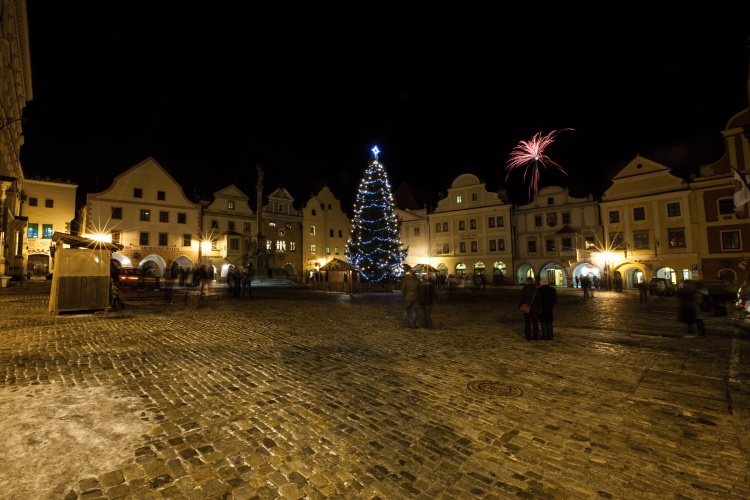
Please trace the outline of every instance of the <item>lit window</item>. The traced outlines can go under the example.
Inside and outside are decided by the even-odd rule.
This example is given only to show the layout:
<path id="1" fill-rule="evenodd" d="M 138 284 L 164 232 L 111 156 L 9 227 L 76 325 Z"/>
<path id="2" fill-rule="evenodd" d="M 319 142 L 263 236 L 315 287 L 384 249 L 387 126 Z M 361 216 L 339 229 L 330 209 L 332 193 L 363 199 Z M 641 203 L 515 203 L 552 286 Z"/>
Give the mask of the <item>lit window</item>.
<path id="1" fill-rule="evenodd" d="M 43 224 L 42 233 L 42 238 L 52 238 L 53 232 L 53 226 L 50 224 Z"/>
<path id="2" fill-rule="evenodd" d="M 34 223 L 32 225 L 31 222 L 28 226 L 27 233 L 27 237 L 30 238 L 38 238 L 38 224 Z"/>
<path id="3" fill-rule="evenodd" d="M 150 211 L 145 209 L 141 209 L 143 210 L 140 210 L 140 220 L 143 221 L 149 221 L 150 219 Z"/>
<path id="4" fill-rule="evenodd" d="M 296 244 L 294 241 L 290 241 L 289 244 L 289 248 L 291 252 L 295 252 L 296 250 Z"/>
<path id="5" fill-rule="evenodd" d="M 462 202 L 462 197 L 461 195 L 457 195 L 456 198 L 456 204 L 461 204 Z"/>
<path id="6" fill-rule="evenodd" d="M 282 240 L 277 240 L 276 243 L 276 251 L 279 252 L 285 252 L 286 250 L 286 241 Z"/>
<path id="7" fill-rule="evenodd" d="M 313 245 L 310 245 L 310 253 L 312 254 L 316 253 L 316 247 L 313 243 Z"/>
<path id="8" fill-rule="evenodd" d="M 339 255 L 340 251 L 339 253 L 339 248 L 337 247 L 334 248 L 334 253 L 337 255 Z"/>
<path id="9" fill-rule="evenodd" d="M 268 226 L 271 228 L 275 228 L 276 226 L 276 222 L 274 221 L 269 221 Z"/>
<path id="10" fill-rule="evenodd" d="M 228 200 L 227 203 L 227 209 L 230 210 L 234 210 L 235 208 L 235 206 L 234 201 L 230 200 Z"/>
<path id="11" fill-rule="evenodd" d="M 310 235 L 315 235 L 316 233 L 316 231 L 315 226 L 310 226 Z"/>
<path id="12" fill-rule="evenodd" d="M 675 229 L 669 229 L 668 232 L 669 248 L 683 248 L 686 246 L 684 228 L 677 228 Z M 722 244 L 724 249 L 739 249 L 739 232 L 735 231 L 729 231 L 727 232 L 722 232 Z M 725 238 L 729 234 L 729 241 Z"/>
<path id="13" fill-rule="evenodd" d="M 119 231 L 113 231 L 111 234 L 111 242 L 114 244 L 120 244 L 121 240 L 121 232 Z"/>
<path id="14" fill-rule="evenodd" d="M 325 253 L 328 255 L 330 255 L 331 251 L 330 246 L 326 246 L 325 249 Z"/>

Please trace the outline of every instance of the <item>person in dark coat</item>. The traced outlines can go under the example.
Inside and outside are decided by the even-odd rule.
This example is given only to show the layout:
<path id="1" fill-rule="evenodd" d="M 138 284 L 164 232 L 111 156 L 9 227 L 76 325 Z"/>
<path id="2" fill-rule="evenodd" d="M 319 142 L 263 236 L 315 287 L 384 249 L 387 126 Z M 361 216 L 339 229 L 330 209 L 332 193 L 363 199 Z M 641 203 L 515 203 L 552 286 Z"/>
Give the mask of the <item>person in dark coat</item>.
<path id="1" fill-rule="evenodd" d="M 541 306 L 541 299 L 533 277 L 526 277 L 526 284 L 522 287 L 518 305 L 519 309 L 522 304 L 530 304 L 530 312 L 524 314 L 525 325 L 524 330 L 526 340 L 538 340 L 539 336 L 539 313 Z"/>
<path id="2" fill-rule="evenodd" d="M 540 286 L 538 290 L 541 302 L 541 310 L 539 314 L 539 321 L 541 325 L 541 340 L 553 340 L 553 310 L 557 300 L 557 294 L 556 289 L 548 284 L 548 280 L 544 278 L 540 280 Z"/>
<path id="3" fill-rule="evenodd" d="M 434 273 L 426 273 L 420 281 L 417 294 L 417 301 L 422 312 L 423 320 L 423 326 L 426 328 L 433 328 L 433 324 L 431 314 L 431 307 L 434 303 L 436 292 L 436 285 L 437 279 Z"/>
<path id="4" fill-rule="evenodd" d="M 407 271 L 401 286 L 401 290 L 404 297 L 404 309 L 401 324 L 402 327 L 415 328 L 417 327 L 417 305 L 419 280 L 415 272 L 411 269 Z"/>
<path id="5" fill-rule="evenodd" d="M 681 287 L 676 292 L 679 302 L 678 315 L 679 320 L 687 325 L 688 333 L 692 333 L 695 325 L 698 330 L 699 336 L 703 337 L 706 333 L 703 312 L 701 309 L 701 305 L 704 300 L 709 300 L 707 290 L 701 282 L 685 281 Z"/>

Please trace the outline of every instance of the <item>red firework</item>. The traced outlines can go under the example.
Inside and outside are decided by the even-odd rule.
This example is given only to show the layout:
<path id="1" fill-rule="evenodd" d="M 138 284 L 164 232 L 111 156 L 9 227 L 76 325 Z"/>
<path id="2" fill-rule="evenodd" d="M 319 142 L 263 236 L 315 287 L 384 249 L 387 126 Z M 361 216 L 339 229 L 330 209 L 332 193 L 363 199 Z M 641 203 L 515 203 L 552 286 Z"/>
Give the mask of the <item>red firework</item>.
<path id="1" fill-rule="evenodd" d="M 520 169 L 524 169 L 524 180 L 530 179 L 529 190 L 529 196 L 538 191 L 538 184 L 540 173 L 540 167 L 547 168 L 552 165 L 565 175 L 568 175 L 562 167 L 547 156 L 544 152 L 547 147 L 554 142 L 558 130 L 554 130 L 545 135 L 540 132 L 536 133 L 530 141 L 521 140 L 513 149 L 507 163 L 507 167 L 506 182 L 513 170 Z M 562 130 L 574 130 L 571 127 Z"/>

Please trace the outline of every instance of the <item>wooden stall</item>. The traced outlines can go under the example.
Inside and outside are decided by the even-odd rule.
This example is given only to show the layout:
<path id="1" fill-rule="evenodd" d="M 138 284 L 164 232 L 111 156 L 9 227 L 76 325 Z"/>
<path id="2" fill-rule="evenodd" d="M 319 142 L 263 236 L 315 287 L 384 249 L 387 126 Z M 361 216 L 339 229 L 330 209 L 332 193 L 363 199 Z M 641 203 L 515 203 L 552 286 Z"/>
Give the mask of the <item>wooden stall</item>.
<path id="1" fill-rule="evenodd" d="M 53 273 L 50 293 L 49 310 L 56 314 L 64 312 L 108 310 L 110 287 L 110 259 L 113 251 L 121 250 L 122 246 L 58 232 L 54 232 L 52 240 L 56 245 L 53 260 Z"/>

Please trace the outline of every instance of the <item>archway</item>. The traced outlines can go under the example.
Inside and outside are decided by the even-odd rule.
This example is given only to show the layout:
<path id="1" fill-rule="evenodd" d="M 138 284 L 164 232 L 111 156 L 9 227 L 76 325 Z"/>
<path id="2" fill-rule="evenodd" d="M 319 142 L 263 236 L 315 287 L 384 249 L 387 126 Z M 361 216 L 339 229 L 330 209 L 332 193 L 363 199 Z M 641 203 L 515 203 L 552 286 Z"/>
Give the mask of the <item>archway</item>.
<path id="1" fill-rule="evenodd" d="M 507 268 L 506 264 L 500 261 L 498 261 L 493 263 L 493 283 L 500 285 L 505 284 L 505 278 L 507 275 Z"/>
<path id="2" fill-rule="evenodd" d="M 657 270 L 654 276 L 658 278 L 664 278 L 670 281 L 673 285 L 677 286 L 676 279 L 677 275 L 674 268 L 664 267 L 657 269 Z"/>
<path id="3" fill-rule="evenodd" d="M 139 267 L 146 273 L 150 273 L 155 276 L 161 278 L 165 276 L 166 264 L 160 255 L 152 254 L 143 259 Z"/>
<path id="4" fill-rule="evenodd" d="M 533 269 L 530 265 L 526 264 L 522 264 L 517 270 L 516 277 L 516 283 L 520 284 L 524 284 L 527 277 L 535 278 L 535 274 Z"/>
<path id="5" fill-rule="evenodd" d="M 549 285 L 557 287 L 567 287 L 567 277 L 564 268 L 559 264 L 555 262 L 551 262 L 544 265 L 539 274 L 541 278 L 547 278 Z"/>

